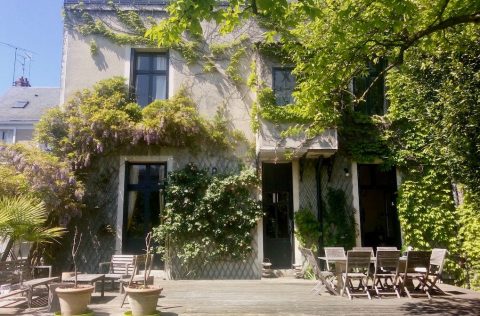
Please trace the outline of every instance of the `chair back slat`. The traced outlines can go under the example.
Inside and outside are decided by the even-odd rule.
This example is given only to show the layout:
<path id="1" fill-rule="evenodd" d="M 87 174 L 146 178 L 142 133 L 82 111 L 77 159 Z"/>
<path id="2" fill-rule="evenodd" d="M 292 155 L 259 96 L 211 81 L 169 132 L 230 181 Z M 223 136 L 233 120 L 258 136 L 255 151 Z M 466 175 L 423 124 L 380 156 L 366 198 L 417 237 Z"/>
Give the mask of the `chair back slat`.
<path id="1" fill-rule="evenodd" d="M 430 258 L 430 271 L 431 273 L 441 275 L 441 272 L 442 273 L 446 255 L 447 255 L 447 249 L 435 248 L 432 251 Z"/>
<path id="2" fill-rule="evenodd" d="M 352 269 L 364 269 L 368 270 L 370 265 L 371 259 L 371 252 L 369 251 L 357 251 L 351 250 L 347 252 L 347 257 L 346 268 L 347 272 L 348 272 L 352 271 Z"/>
<path id="3" fill-rule="evenodd" d="M 129 274 L 133 273 L 134 267 L 133 267 L 135 255 L 113 255 L 111 261 L 110 267 L 110 271 L 109 272 L 113 274 L 126 274 L 131 275 Z"/>
<path id="4" fill-rule="evenodd" d="M 393 246 L 394 247 L 386 246 L 384 247 L 377 247 L 376 249 L 377 253 L 379 251 L 393 251 L 398 250 L 398 248 Z"/>
<path id="5" fill-rule="evenodd" d="M 370 251 L 372 256 L 374 255 L 373 247 L 353 247 L 352 250 L 355 251 Z"/>
<path id="6" fill-rule="evenodd" d="M 344 258 L 346 257 L 344 248 L 342 247 L 326 247 L 324 248 L 326 260 L 327 270 L 331 271 L 333 269 L 331 260 L 330 262 L 329 259 L 330 258 Z"/>
<path id="7" fill-rule="evenodd" d="M 415 269 L 423 268 L 427 270 L 429 269 L 430 261 L 431 251 L 408 251 L 407 253 L 407 257 L 406 266 L 405 268 L 407 272 L 415 272 Z"/>
<path id="8" fill-rule="evenodd" d="M 376 259 L 376 267 L 377 269 L 381 267 L 381 268 L 385 270 L 397 270 L 399 262 L 401 252 L 398 250 L 377 250 Z"/>
<path id="9" fill-rule="evenodd" d="M 308 263 L 312 268 L 316 277 L 317 277 L 318 280 L 318 277 L 321 272 L 318 263 L 312 250 L 307 248 L 299 247 L 300 250 L 302 254 L 307 260 Z"/>

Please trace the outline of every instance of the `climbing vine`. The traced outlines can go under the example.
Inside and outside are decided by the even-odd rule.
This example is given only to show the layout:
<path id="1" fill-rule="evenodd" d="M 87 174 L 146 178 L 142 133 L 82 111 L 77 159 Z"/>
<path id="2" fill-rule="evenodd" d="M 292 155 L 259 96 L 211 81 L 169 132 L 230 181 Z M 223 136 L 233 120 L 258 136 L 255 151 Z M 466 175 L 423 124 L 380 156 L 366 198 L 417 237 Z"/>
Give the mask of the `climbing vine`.
<path id="1" fill-rule="evenodd" d="M 195 104 L 188 96 L 185 90 L 181 90 L 173 97 L 167 100 L 158 100 L 143 108 L 131 100 L 123 78 L 117 77 L 99 82 L 92 89 L 79 92 L 62 107 L 50 110 L 40 121 L 37 126 L 37 140 L 41 143 L 46 144 L 54 154 L 71 163 L 74 170 L 89 166 L 96 156 L 109 154 L 137 146 L 148 145 L 153 145 L 177 147 L 185 147 L 192 151 L 197 151 L 204 147 L 210 150 L 232 150 L 238 144 L 246 141 L 242 133 L 228 128 L 228 122 L 219 111 L 213 121 L 207 121 L 198 114 Z"/>
<path id="2" fill-rule="evenodd" d="M 199 169 L 196 165 L 189 164 L 185 168 L 171 173 L 168 179 L 169 184 L 166 190 L 166 202 L 165 210 L 162 216 L 162 223 L 159 227 L 154 229 L 154 238 L 159 244 L 164 245 L 160 250 L 164 255 L 166 261 L 170 262 L 174 257 L 179 259 L 185 270 L 185 274 L 173 276 L 179 278 L 193 278 L 198 277 L 197 273 L 205 264 L 218 261 L 231 261 L 244 260 L 253 252 L 252 239 L 252 232 L 262 214 L 260 203 L 252 197 L 252 191 L 258 184 L 258 179 L 253 169 L 245 170 L 238 174 L 232 175 L 212 175 L 206 170 Z"/>

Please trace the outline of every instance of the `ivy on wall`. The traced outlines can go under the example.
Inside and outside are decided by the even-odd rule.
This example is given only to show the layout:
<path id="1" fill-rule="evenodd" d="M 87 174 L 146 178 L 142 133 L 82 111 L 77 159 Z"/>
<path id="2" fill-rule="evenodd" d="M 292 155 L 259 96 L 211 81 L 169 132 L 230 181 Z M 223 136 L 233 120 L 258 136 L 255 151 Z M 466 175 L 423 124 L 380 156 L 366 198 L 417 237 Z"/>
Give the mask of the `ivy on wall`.
<path id="1" fill-rule="evenodd" d="M 164 259 L 169 263 L 174 256 L 179 259 L 187 274 L 174 277 L 181 278 L 194 278 L 199 268 L 208 263 L 219 261 L 234 261 L 246 259 L 253 251 L 253 242 L 252 230 L 256 227 L 257 221 L 262 215 L 260 203 L 252 198 L 252 191 L 258 184 L 258 179 L 253 169 L 248 169 L 234 175 L 212 175 L 206 170 L 201 170 L 193 164 L 189 164 L 183 169 L 170 173 L 165 194 L 167 202 L 162 216 L 161 225 L 154 229 L 154 238 L 159 244 L 164 245 L 161 250 L 164 254 Z"/>

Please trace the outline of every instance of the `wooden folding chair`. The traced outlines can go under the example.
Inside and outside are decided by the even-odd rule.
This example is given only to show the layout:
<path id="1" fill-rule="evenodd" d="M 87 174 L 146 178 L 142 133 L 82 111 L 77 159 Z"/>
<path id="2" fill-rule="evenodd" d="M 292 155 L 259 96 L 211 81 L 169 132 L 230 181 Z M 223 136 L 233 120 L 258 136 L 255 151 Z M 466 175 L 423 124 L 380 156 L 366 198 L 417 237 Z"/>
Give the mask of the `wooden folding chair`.
<path id="1" fill-rule="evenodd" d="M 121 289 L 120 292 L 123 293 L 123 284 L 128 284 L 128 286 L 135 284 L 136 285 L 142 285 L 153 284 L 153 276 L 150 276 L 151 271 L 153 262 L 153 254 L 146 255 L 136 255 L 134 262 L 134 269 L 132 274 L 129 278 L 125 278 L 120 280 L 120 285 Z M 122 301 L 121 308 L 124 305 L 127 295 L 126 291 Z M 143 273 L 138 274 L 142 269 Z M 146 284 L 144 283 L 146 279 Z"/>
<path id="2" fill-rule="evenodd" d="M 369 299 L 372 299 L 368 290 L 368 280 L 370 276 L 371 251 L 357 251 L 351 250 L 347 252 L 346 266 L 345 271 L 342 275 L 343 281 L 343 293 L 347 293 L 350 300 L 354 296 L 359 296 L 357 295 L 368 296 Z M 362 286 L 364 290 L 360 293 L 355 293 L 352 284 L 352 280 L 358 280 Z"/>
<path id="3" fill-rule="evenodd" d="M 316 294 L 320 293 L 324 287 L 331 293 L 336 294 L 332 280 L 335 276 L 333 272 L 329 271 L 322 271 L 319 266 L 314 254 L 312 250 L 310 249 L 299 247 L 299 249 L 302 254 L 307 260 L 308 263 L 312 268 L 316 278 L 318 281 L 312 291 Z"/>
<path id="4" fill-rule="evenodd" d="M 426 282 L 429 276 L 429 271 L 431 251 L 407 251 L 407 257 L 404 271 L 400 271 L 399 276 L 399 281 L 401 285 L 403 291 L 405 291 L 408 297 L 412 299 L 412 294 L 420 295 L 422 293 L 413 293 L 413 291 L 418 290 L 425 293 L 428 298 L 431 299 L 428 286 Z M 417 280 L 419 282 L 417 286 L 414 287 L 413 280 Z M 408 288 L 412 285 L 413 289 L 412 293 Z"/>
<path id="5" fill-rule="evenodd" d="M 379 285 L 382 291 L 382 294 L 396 294 L 400 299 L 400 294 L 398 290 L 397 283 L 400 253 L 400 250 L 377 250 L 373 280 L 374 287 L 378 297 L 381 297 Z M 392 287 L 394 291 L 393 293 L 385 292 L 384 291 L 387 287 Z M 391 280 L 391 285 L 387 284 L 387 280 Z"/>
<path id="6" fill-rule="evenodd" d="M 430 265 L 428 277 L 426 280 L 427 285 L 430 291 L 437 291 L 444 295 L 446 293 L 436 285 L 437 281 L 441 280 L 441 276 L 443 271 L 444 264 L 447 253 L 447 249 L 437 248 L 433 248 L 430 259 Z"/>

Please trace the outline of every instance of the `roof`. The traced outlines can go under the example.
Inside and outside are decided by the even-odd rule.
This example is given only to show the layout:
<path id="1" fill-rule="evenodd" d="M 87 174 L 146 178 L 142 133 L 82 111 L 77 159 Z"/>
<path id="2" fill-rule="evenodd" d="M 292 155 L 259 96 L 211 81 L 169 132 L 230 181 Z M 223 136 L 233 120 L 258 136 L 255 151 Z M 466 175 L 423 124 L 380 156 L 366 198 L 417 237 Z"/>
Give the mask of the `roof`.
<path id="1" fill-rule="evenodd" d="M 48 109 L 59 105 L 60 95 L 60 88 L 52 88 L 18 87 L 15 86 L 10 88 L 4 95 L 0 97 L 0 123 L 36 123 L 40 118 Z"/>

